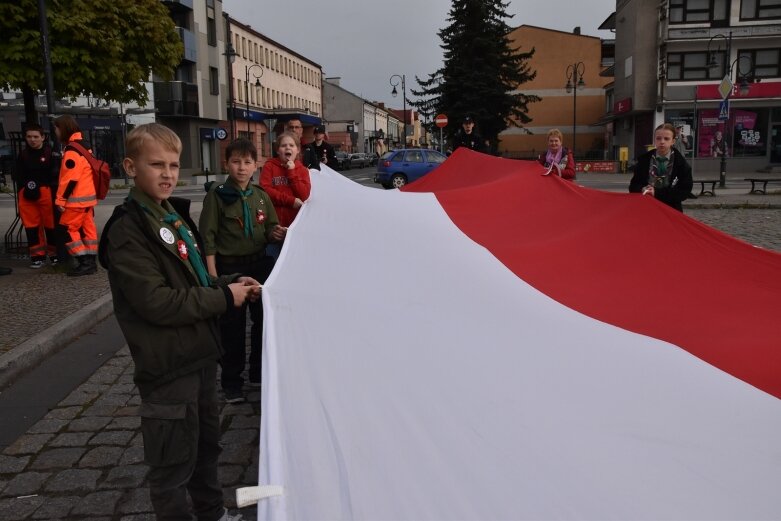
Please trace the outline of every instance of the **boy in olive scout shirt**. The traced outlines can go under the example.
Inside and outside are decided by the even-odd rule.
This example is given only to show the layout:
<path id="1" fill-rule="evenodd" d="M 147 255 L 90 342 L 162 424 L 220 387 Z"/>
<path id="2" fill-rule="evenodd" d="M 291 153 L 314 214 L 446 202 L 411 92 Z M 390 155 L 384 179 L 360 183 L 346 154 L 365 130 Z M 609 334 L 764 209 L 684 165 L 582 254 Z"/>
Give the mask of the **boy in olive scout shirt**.
<path id="1" fill-rule="evenodd" d="M 217 317 L 231 308 L 260 298 L 259 282 L 253 278 L 234 275 L 217 279 L 208 275 L 199 252 L 197 231 L 188 214 L 189 200 L 170 197 L 178 179 L 181 142 L 176 134 L 164 126 L 154 123 L 139 126 L 128 134 L 123 168 L 134 183 L 125 202 L 117 207 L 104 229 L 99 248 L 100 262 L 108 271 L 116 317 L 129 347 L 135 364 L 134 380 L 141 396 L 140 414 L 145 460 L 149 467 L 150 497 L 158 519 L 192 519 L 187 497 L 189 492 L 195 516 L 202 521 L 239 520 L 225 509 L 217 471 L 220 431 L 216 385 L 217 361 L 220 355 Z"/>
<path id="2" fill-rule="evenodd" d="M 210 275 L 240 272 L 264 282 L 273 268 L 274 259 L 266 255 L 266 243 L 283 241 L 287 229 L 279 226 L 276 212 L 268 195 L 259 186 L 252 184 L 252 176 L 257 168 L 257 151 L 253 143 L 245 139 L 237 139 L 226 148 L 226 166 L 229 177 L 223 184 L 212 183 L 205 198 L 199 224 L 203 235 L 206 264 Z M 241 402 L 244 398 L 242 390 L 244 381 L 242 375 L 246 360 L 246 307 L 227 312 L 220 320 L 221 337 L 225 353 L 222 362 L 221 383 L 227 403 Z M 249 364 L 249 381 L 251 386 L 259 386 L 261 375 L 262 307 L 261 302 L 249 303 L 252 322 Z"/>

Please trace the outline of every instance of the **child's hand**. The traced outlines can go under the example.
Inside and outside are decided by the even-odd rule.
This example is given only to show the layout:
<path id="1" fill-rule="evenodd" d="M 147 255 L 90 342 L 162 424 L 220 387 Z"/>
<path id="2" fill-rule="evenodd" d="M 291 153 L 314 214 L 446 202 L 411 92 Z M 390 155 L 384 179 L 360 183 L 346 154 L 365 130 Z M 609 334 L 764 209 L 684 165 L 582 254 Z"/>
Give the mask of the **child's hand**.
<path id="1" fill-rule="evenodd" d="M 247 302 L 257 300 L 260 294 L 260 285 L 246 285 L 242 282 L 236 282 L 228 285 L 228 287 L 232 295 L 235 307 L 240 308 Z"/>
<path id="2" fill-rule="evenodd" d="M 252 302 L 256 302 L 260 297 L 262 286 L 256 279 L 246 276 L 238 277 L 237 281 L 244 284 L 246 286 L 251 286 L 252 290 L 248 298 Z"/>
<path id="3" fill-rule="evenodd" d="M 654 186 L 652 185 L 649 185 L 644 188 L 641 195 L 649 195 L 654 196 L 655 194 Z"/>
<path id="4" fill-rule="evenodd" d="M 277 242 L 283 241 L 286 235 L 287 229 L 288 228 L 277 225 L 271 230 L 270 237 Z"/>
<path id="5" fill-rule="evenodd" d="M 295 166 L 294 157 L 290 154 L 286 154 L 284 160 L 283 166 L 289 170 L 294 170 Z"/>

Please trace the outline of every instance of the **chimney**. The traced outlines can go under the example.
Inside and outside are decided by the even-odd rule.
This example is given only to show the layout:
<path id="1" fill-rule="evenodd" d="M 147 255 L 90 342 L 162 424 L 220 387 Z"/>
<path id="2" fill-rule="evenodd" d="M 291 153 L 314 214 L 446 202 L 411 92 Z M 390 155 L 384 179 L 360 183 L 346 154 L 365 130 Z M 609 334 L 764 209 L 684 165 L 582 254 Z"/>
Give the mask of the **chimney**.
<path id="1" fill-rule="evenodd" d="M 580 26 L 576 26 L 573 30 L 573 34 L 577 35 L 581 35 L 581 28 Z"/>
<path id="2" fill-rule="evenodd" d="M 340 86 L 340 83 L 341 77 L 326 77 L 325 80 L 327 82 L 337 86 Z"/>

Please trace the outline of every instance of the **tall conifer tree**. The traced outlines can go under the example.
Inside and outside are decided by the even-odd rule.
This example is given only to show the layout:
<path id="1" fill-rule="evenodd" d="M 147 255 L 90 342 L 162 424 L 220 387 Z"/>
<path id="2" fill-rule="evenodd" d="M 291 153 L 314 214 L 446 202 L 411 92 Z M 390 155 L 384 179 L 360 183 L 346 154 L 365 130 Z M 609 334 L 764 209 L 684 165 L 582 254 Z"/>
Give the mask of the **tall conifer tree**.
<path id="1" fill-rule="evenodd" d="M 511 29 L 505 20 L 513 17 L 505 12 L 510 2 L 499 0 L 452 0 L 447 26 L 439 31 L 443 50 L 443 66 L 424 80 L 416 78 L 421 89 L 410 91 L 421 99 L 410 102 L 423 113 L 445 113 L 449 120 L 447 130 L 451 137 L 459 128 L 464 116 L 471 115 L 476 122 L 480 135 L 490 142 L 491 150 L 496 150 L 499 133 L 511 125 L 521 127 L 531 121 L 528 115 L 528 104 L 540 100 L 537 96 L 516 92 L 522 84 L 533 79 L 537 74 L 529 68 L 528 60 L 534 55 L 534 48 L 526 52 L 512 48 L 508 35 Z"/>

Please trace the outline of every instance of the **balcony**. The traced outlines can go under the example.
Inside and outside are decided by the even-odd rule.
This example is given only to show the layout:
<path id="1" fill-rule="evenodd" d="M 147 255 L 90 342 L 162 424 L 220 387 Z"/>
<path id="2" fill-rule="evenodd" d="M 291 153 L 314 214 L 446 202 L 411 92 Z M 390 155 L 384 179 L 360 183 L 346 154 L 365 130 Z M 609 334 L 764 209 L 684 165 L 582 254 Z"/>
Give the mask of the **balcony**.
<path id="1" fill-rule="evenodd" d="M 195 63 L 197 60 L 197 44 L 195 34 L 187 29 L 182 27 L 175 27 L 184 45 L 183 60 Z"/>
<path id="2" fill-rule="evenodd" d="M 177 81 L 170 82 L 154 82 L 154 98 L 156 111 L 159 116 L 165 116 L 199 117 L 198 94 L 198 88 L 196 84 Z"/>

